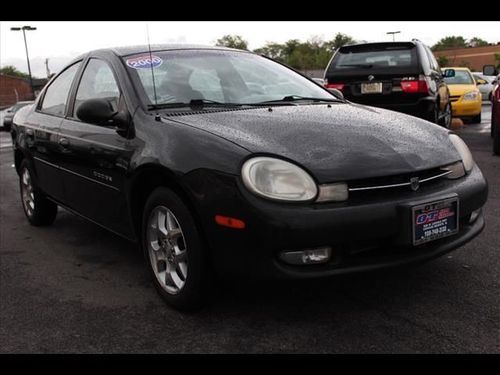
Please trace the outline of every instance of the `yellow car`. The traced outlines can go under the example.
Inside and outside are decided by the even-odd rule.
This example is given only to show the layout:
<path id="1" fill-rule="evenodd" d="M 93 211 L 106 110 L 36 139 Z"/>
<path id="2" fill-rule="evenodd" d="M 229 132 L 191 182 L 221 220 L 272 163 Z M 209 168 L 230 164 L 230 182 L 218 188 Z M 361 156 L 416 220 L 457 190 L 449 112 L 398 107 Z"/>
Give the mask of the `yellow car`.
<path id="1" fill-rule="evenodd" d="M 456 67 L 452 68 L 444 68 L 441 70 L 450 69 L 455 69 L 455 76 L 444 78 L 444 79 L 448 86 L 450 93 L 450 99 L 452 107 L 452 116 L 455 117 L 471 119 L 473 123 L 481 123 L 481 113 L 482 97 L 479 89 L 477 88 L 476 83 L 469 69 L 461 67 Z"/>

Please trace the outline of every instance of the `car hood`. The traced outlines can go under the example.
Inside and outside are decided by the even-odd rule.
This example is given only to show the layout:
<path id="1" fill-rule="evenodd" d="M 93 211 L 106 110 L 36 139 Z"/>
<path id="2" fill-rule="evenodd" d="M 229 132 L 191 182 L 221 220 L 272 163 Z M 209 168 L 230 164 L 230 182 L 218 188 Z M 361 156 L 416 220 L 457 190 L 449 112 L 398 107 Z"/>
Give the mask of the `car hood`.
<path id="1" fill-rule="evenodd" d="M 247 110 L 238 110 L 179 115 L 169 118 L 212 133 L 239 145 L 256 154 L 272 154 L 289 159 L 303 166 L 321 183 L 393 175 L 438 167 L 461 160 L 449 138 L 448 131 L 429 122 L 410 116 L 386 110 L 354 104 L 338 104 L 334 103 L 330 106 L 321 104 L 292 106 L 277 106 L 270 108 L 255 108 Z"/>
<path id="2" fill-rule="evenodd" d="M 466 93 L 466 92 L 475 91 L 479 91 L 475 85 L 467 84 L 454 84 L 452 85 L 448 85 L 449 90 L 451 96 L 460 96 Z"/>

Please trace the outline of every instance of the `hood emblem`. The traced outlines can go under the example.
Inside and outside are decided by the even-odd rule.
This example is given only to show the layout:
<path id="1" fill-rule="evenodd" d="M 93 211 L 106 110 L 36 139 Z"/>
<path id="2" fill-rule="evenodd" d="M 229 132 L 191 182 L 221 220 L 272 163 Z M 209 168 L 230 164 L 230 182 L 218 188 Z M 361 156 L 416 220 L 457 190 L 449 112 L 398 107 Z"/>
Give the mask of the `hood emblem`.
<path id="1" fill-rule="evenodd" d="M 413 191 L 417 191 L 419 188 L 420 184 L 419 177 L 413 177 L 411 178 L 410 179 L 410 186 L 412 190 Z"/>
<path id="2" fill-rule="evenodd" d="M 369 81 L 372 81 L 375 77 L 373 75 L 369 75 L 368 78 Z"/>

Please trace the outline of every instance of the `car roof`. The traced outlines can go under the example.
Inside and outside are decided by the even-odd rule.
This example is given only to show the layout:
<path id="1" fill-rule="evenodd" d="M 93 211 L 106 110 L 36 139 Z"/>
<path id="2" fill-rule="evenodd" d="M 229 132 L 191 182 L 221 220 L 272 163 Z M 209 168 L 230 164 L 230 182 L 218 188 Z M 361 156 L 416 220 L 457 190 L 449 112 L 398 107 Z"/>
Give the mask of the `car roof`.
<path id="1" fill-rule="evenodd" d="M 225 50 L 230 51 L 249 52 L 247 51 L 230 48 L 218 46 L 211 46 L 191 44 L 153 44 L 149 46 L 146 44 L 143 45 L 125 46 L 106 48 L 90 51 L 88 53 L 104 52 L 106 51 L 111 52 L 119 56 L 124 56 L 142 53 L 148 53 L 150 49 L 152 52 L 174 50 L 191 50 L 195 49 L 204 50 L 208 49 L 215 50 Z"/>
<path id="2" fill-rule="evenodd" d="M 471 73 L 472 75 L 472 73 L 469 68 L 463 67 L 444 67 L 440 68 L 443 70 L 448 69 L 458 70 L 467 71 Z"/>
<path id="3" fill-rule="evenodd" d="M 377 46 L 396 45 L 407 46 L 411 44 L 416 45 L 417 41 L 385 41 L 381 42 L 365 42 L 349 44 L 344 45 L 339 48 L 346 48 L 362 46 Z"/>

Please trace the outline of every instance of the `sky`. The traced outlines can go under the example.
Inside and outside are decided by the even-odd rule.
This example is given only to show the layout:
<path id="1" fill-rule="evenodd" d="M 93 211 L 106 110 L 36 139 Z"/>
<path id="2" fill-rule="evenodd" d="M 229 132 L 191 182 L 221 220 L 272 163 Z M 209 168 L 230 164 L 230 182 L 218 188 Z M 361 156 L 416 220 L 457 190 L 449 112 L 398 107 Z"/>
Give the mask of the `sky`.
<path id="1" fill-rule="evenodd" d="M 479 37 L 493 43 L 500 42 L 500 22 L 496 21 L 467 22 L 443 21 L 371 21 L 231 21 L 212 21 L 120 22 L 102 21 L 98 22 L 76 21 L 67 22 L 41 21 L 0 22 L 0 67 L 12 65 L 24 72 L 28 72 L 23 37 L 21 31 L 11 31 L 9 28 L 30 25 L 38 29 L 26 32 L 31 67 L 33 76 L 41 78 L 46 77 L 45 59 L 49 59 L 48 64 L 51 73 L 57 73 L 72 59 L 82 53 L 99 48 L 143 44 L 147 43 L 146 28 L 149 28 L 150 43 L 185 43 L 214 45 L 216 40 L 226 34 L 241 35 L 249 44 L 249 50 L 261 47 L 267 42 L 284 42 L 290 39 L 305 41 L 316 35 L 326 40 L 332 39 L 337 32 L 348 34 L 357 40 L 374 41 L 391 41 L 393 36 L 385 34 L 389 31 L 402 31 L 394 37 L 398 40 L 410 40 L 415 37 L 430 46 L 445 36 L 460 35 L 467 39 Z"/>

